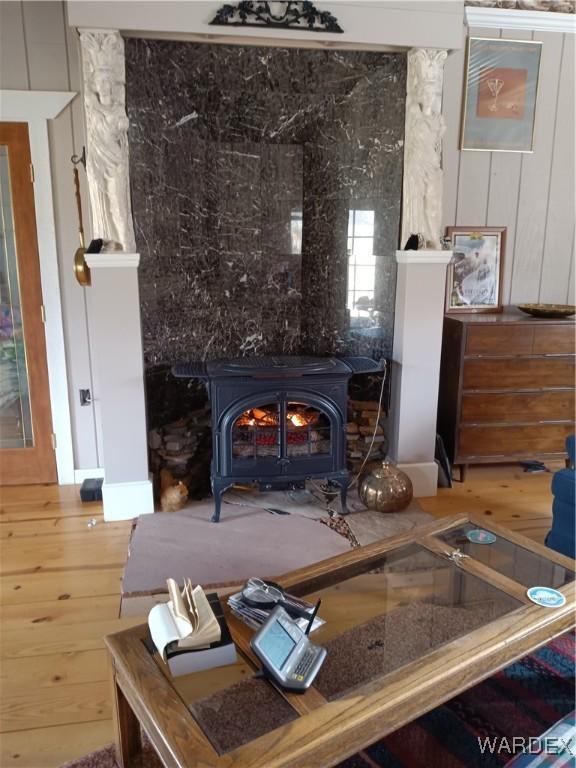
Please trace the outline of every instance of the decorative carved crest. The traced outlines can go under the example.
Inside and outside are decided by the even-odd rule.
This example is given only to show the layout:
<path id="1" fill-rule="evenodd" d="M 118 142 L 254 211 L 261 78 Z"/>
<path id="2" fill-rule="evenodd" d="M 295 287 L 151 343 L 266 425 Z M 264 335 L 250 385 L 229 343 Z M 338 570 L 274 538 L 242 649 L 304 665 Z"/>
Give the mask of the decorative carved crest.
<path id="1" fill-rule="evenodd" d="M 263 27 L 293 29 L 339 33 L 344 31 L 340 26 L 336 18 L 330 12 L 317 10 L 313 3 L 306 0 L 302 2 L 288 1 L 244 0 L 235 4 L 224 4 L 210 24 L 217 25 Z"/>

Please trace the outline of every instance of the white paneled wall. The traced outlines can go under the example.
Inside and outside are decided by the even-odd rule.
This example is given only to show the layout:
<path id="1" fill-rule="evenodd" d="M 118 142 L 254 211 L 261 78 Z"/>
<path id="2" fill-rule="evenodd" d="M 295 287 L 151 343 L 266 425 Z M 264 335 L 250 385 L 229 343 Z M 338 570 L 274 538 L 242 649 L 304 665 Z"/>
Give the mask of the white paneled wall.
<path id="1" fill-rule="evenodd" d="M 79 388 L 93 388 L 89 351 L 87 311 L 87 291 L 76 282 L 72 271 L 73 256 L 78 245 L 77 223 L 72 172 L 71 155 L 81 152 L 84 141 L 83 113 L 81 95 L 49 125 L 53 193 L 63 317 L 75 462 L 76 469 L 91 469 L 99 466 L 94 408 L 79 405 Z M 0 89 L 80 91 L 81 82 L 79 52 L 75 33 L 68 27 L 65 4 L 61 2 L 11 2 L 0 2 Z M 84 228 L 89 241 L 89 207 L 84 182 L 84 170 L 80 167 L 83 196 Z"/>
<path id="2" fill-rule="evenodd" d="M 574 303 L 575 119 L 575 35 L 552 32 L 530 32 L 519 30 L 472 28 L 469 35 L 479 37 L 538 40 L 543 43 L 538 92 L 533 153 L 459 151 L 459 144 L 464 72 L 464 50 L 452 53 L 446 62 L 443 109 L 447 123 L 444 147 L 445 190 L 444 195 L 444 224 L 468 226 L 507 226 L 507 245 L 504 264 L 503 303 L 538 302 Z"/>

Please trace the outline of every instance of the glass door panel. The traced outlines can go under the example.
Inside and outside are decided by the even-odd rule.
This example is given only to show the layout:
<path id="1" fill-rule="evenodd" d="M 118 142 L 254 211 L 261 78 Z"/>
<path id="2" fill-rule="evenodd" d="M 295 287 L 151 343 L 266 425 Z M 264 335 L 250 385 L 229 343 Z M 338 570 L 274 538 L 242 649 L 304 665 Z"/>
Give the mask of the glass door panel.
<path id="1" fill-rule="evenodd" d="M 0 485 L 11 485 L 57 482 L 57 472 L 50 400 L 39 254 L 35 210 L 34 185 L 27 123 L 0 122 Z"/>
<path id="2" fill-rule="evenodd" d="M 319 409 L 304 402 L 288 401 L 286 409 L 286 456 L 291 457 L 308 457 L 321 454 L 326 455 L 331 453 L 331 430 L 329 418 Z"/>
<path id="3" fill-rule="evenodd" d="M 28 376 L 21 305 L 20 280 L 18 268 L 8 150 L 7 145 L 0 145 L 0 448 L 25 448 L 33 446 L 33 438 Z"/>
<path id="4" fill-rule="evenodd" d="M 257 407 L 247 409 L 235 421 L 232 432 L 232 452 L 234 458 L 257 459 L 269 457 L 276 458 L 280 456 L 281 441 L 280 416 L 280 406 L 278 402 L 262 403 Z"/>

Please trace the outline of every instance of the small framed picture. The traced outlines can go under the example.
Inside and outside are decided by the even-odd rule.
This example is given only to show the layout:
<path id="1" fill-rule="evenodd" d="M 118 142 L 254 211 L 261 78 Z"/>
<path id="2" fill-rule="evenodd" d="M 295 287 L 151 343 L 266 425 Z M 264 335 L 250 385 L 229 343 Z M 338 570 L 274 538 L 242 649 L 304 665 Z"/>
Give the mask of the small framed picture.
<path id="1" fill-rule="evenodd" d="M 523 152 L 532 152 L 538 80 L 542 42 L 499 39 L 469 38 L 467 46 L 465 89 L 460 148 L 464 150 Z"/>
<path id="2" fill-rule="evenodd" d="M 446 231 L 450 239 L 453 256 L 447 271 L 446 313 L 481 312 L 502 312 L 501 294 L 502 290 L 501 285 L 506 233 L 506 227 L 448 227 Z"/>

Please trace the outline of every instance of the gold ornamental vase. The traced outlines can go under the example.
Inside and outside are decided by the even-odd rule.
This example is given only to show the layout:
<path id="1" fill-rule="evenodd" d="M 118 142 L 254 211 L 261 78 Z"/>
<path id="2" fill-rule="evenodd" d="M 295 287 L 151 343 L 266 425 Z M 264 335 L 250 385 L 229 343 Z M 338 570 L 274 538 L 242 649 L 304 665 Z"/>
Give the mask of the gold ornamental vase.
<path id="1" fill-rule="evenodd" d="M 408 475 L 385 459 L 380 465 L 369 472 L 361 479 L 359 490 L 360 499 L 367 508 L 384 513 L 401 511 L 409 505 L 413 497 L 413 490 L 412 483 Z"/>

